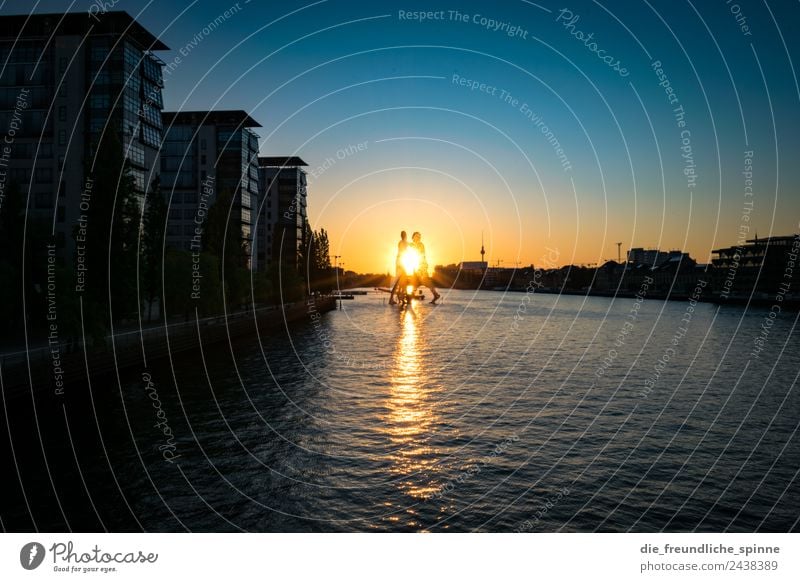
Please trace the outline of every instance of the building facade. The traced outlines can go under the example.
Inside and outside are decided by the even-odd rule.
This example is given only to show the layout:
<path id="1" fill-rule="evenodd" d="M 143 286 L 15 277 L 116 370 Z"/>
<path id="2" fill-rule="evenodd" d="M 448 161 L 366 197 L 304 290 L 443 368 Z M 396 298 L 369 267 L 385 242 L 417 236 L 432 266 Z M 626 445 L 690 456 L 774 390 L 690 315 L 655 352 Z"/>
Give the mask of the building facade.
<path id="1" fill-rule="evenodd" d="M 259 157 L 259 173 L 260 205 L 258 213 L 256 259 L 260 267 L 266 270 L 277 265 L 301 270 L 305 267 L 302 263 L 303 257 L 308 246 L 307 189 L 306 171 L 302 169 L 308 165 L 300 158 L 295 156 L 285 157 Z"/>
<path id="2" fill-rule="evenodd" d="M 169 48 L 124 12 L 109 12 L 92 17 L 82 13 L 0 16 L 0 61 L 5 65 L 0 80 L 0 129 L 12 143 L 1 165 L 5 171 L 5 188 L 13 180 L 26 193 L 30 193 L 29 218 L 54 228 L 59 262 L 72 262 L 75 250 L 73 232 L 84 212 L 81 206 L 91 188 L 93 159 L 100 141 L 114 134 L 120 141 L 134 181 L 136 192 L 142 199 L 149 185 L 158 174 L 158 161 L 162 135 L 162 62 L 155 53 Z"/>
<path id="3" fill-rule="evenodd" d="M 718 255 L 711 260 L 714 267 L 714 292 L 721 297 L 748 297 L 752 294 L 774 297 L 780 290 L 785 289 L 784 293 L 796 294 L 800 288 L 800 269 L 796 268 L 800 243 L 800 235 L 787 235 L 745 240 L 746 244 L 713 250 L 713 254 Z"/>
<path id="4" fill-rule="evenodd" d="M 258 202 L 258 137 L 251 128 L 262 127 L 243 110 L 221 111 L 164 112 L 164 121 L 166 129 L 161 157 L 161 180 L 162 192 L 169 205 L 169 215 L 166 237 L 166 244 L 173 249 L 198 252 L 202 250 L 202 235 L 198 233 L 198 227 L 202 230 L 208 215 L 208 211 L 222 192 L 232 194 L 232 206 L 229 225 L 239 231 L 248 268 L 259 268 L 253 260 L 253 224 Z"/>

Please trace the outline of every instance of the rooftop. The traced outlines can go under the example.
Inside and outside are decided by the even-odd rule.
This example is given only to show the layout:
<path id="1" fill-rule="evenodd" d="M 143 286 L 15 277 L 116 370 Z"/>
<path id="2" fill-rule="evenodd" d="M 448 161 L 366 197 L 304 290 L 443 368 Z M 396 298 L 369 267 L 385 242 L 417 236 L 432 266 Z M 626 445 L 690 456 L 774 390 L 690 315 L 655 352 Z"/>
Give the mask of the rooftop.
<path id="1" fill-rule="evenodd" d="M 799 235 L 780 235 L 776 236 L 769 236 L 761 238 L 762 237 L 746 240 L 749 245 L 742 245 L 745 246 L 752 251 L 768 245 L 773 246 L 789 246 Z M 741 247 L 737 246 L 731 246 L 720 248 L 710 251 L 714 254 L 727 253 L 735 252 Z"/>
<path id="2" fill-rule="evenodd" d="M 213 111 L 194 111 L 162 112 L 162 119 L 166 125 L 180 125 L 184 124 L 201 125 L 233 125 L 239 127 L 262 127 L 258 122 L 253 119 L 244 110 L 217 110 Z"/>
<path id="3" fill-rule="evenodd" d="M 98 12 L 82 11 L 81 12 L 34 14 L 0 16 L 0 39 L 19 39 L 37 37 L 48 40 L 54 35 L 73 35 L 77 36 L 114 34 L 131 36 L 143 49 L 156 51 L 169 50 L 168 46 L 146 29 L 125 11 Z"/>
<path id="4" fill-rule="evenodd" d="M 259 157 L 259 167 L 293 167 L 308 166 L 308 164 L 299 157 L 295 156 L 275 156 L 271 157 Z"/>

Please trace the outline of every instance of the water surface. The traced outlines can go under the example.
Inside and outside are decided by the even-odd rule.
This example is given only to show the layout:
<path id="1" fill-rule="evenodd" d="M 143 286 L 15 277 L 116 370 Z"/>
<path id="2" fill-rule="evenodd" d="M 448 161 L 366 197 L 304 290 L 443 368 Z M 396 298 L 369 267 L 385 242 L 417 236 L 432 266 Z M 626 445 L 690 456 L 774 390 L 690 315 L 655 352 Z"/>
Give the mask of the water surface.
<path id="1" fill-rule="evenodd" d="M 515 293 L 451 291 L 439 307 L 421 303 L 406 311 L 385 304 L 385 296 L 373 294 L 342 302 L 342 309 L 268 336 L 208 347 L 203 354 L 160 364 L 152 370 L 176 443 L 177 460 L 166 463 L 156 448 L 162 441 L 138 377 L 122 385 L 132 438 L 141 452 L 114 462 L 144 528 L 159 530 L 342 531 L 763 531 L 785 531 L 798 529 L 800 446 L 797 433 L 800 405 L 796 382 L 800 363 L 795 313 L 776 317 L 758 359 L 750 354 L 769 310 L 646 300 L 636 309 L 635 300 Z"/>

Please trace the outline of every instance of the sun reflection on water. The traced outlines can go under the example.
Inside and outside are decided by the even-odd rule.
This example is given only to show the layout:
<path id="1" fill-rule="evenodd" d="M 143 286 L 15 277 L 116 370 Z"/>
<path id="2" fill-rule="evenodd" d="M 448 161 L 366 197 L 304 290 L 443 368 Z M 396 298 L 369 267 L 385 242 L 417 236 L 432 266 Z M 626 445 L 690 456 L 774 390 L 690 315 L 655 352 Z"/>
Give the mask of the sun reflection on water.
<path id="1" fill-rule="evenodd" d="M 430 394 L 422 347 L 422 340 L 419 328 L 421 318 L 413 301 L 410 306 L 401 313 L 401 328 L 395 351 L 393 366 L 391 370 L 391 390 L 387 405 L 389 412 L 386 430 L 393 448 L 391 474 L 401 477 L 400 486 L 408 495 L 424 499 L 436 490 L 431 474 L 435 468 L 436 451 L 428 444 L 432 429 L 438 420 Z"/>

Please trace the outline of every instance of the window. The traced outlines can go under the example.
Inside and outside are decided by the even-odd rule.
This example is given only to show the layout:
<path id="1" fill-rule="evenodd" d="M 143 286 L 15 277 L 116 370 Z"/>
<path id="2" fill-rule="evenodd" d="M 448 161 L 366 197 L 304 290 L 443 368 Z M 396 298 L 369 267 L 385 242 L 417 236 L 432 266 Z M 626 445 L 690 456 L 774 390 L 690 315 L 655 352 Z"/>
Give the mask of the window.
<path id="1" fill-rule="evenodd" d="M 141 141 L 146 144 L 156 148 L 160 147 L 161 143 L 161 135 L 160 131 L 146 124 L 142 124 Z"/>
<path id="2" fill-rule="evenodd" d="M 126 151 L 126 157 L 132 164 L 140 166 L 144 166 L 145 162 L 145 155 L 144 148 L 141 146 L 132 142 L 129 146 Z"/>
<path id="3" fill-rule="evenodd" d="M 57 220 L 59 223 L 63 223 L 65 219 L 65 207 L 63 206 L 58 206 L 57 209 Z"/>
<path id="4" fill-rule="evenodd" d="M 195 129 L 188 125 L 172 125 L 168 131 L 165 140 L 169 142 L 178 142 L 189 141 L 193 139 L 195 133 Z"/>
<path id="5" fill-rule="evenodd" d="M 129 73 L 137 70 L 142 59 L 142 53 L 126 42 L 124 49 L 124 56 L 125 70 Z"/>
<path id="6" fill-rule="evenodd" d="M 161 90 L 157 85 L 145 79 L 142 83 L 145 100 L 154 107 L 158 109 L 163 109 L 163 100 Z"/>
<path id="7" fill-rule="evenodd" d="M 66 146 L 66 130 L 63 130 L 63 129 L 58 131 L 58 145 L 61 146 Z"/>
<path id="8" fill-rule="evenodd" d="M 145 189 L 145 179 L 144 172 L 140 170 L 136 169 L 131 169 L 131 175 L 134 182 L 134 186 L 138 191 L 143 192 Z"/>
<path id="9" fill-rule="evenodd" d="M 143 60 L 142 74 L 145 78 L 162 87 L 163 85 L 161 65 L 154 59 L 148 55 L 146 55 Z"/>
<path id="10" fill-rule="evenodd" d="M 35 208 L 42 209 L 49 208 L 51 205 L 52 198 L 50 193 L 46 192 L 40 192 L 35 194 L 34 200 Z"/>
<path id="11" fill-rule="evenodd" d="M 66 106 L 59 106 L 58 111 L 58 120 L 64 123 L 67 119 L 67 110 Z"/>
<path id="12" fill-rule="evenodd" d="M 153 126 L 159 129 L 163 128 L 161 114 L 160 110 L 147 104 L 146 105 L 140 110 L 142 118 L 148 123 Z"/>
<path id="13" fill-rule="evenodd" d="M 33 144 L 15 142 L 11 146 L 12 153 L 12 157 L 18 159 L 31 159 L 31 149 L 29 146 Z"/>
<path id="14" fill-rule="evenodd" d="M 52 168 L 48 167 L 43 167 L 41 168 L 36 168 L 35 173 L 35 182 L 41 184 L 52 183 Z"/>
<path id="15" fill-rule="evenodd" d="M 108 54 L 109 50 L 107 46 L 100 45 L 96 45 L 91 48 L 90 56 L 91 60 L 97 62 L 101 62 L 105 60 Z"/>
<path id="16" fill-rule="evenodd" d="M 161 167 L 162 171 L 174 172 L 194 170 L 194 160 L 192 157 L 174 156 L 161 156 Z"/>
<path id="17" fill-rule="evenodd" d="M 90 99 L 90 108 L 95 109 L 99 109 L 106 110 L 110 108 L 111 103 L 111 99 L 109 93 L 92 93 Z"/>

